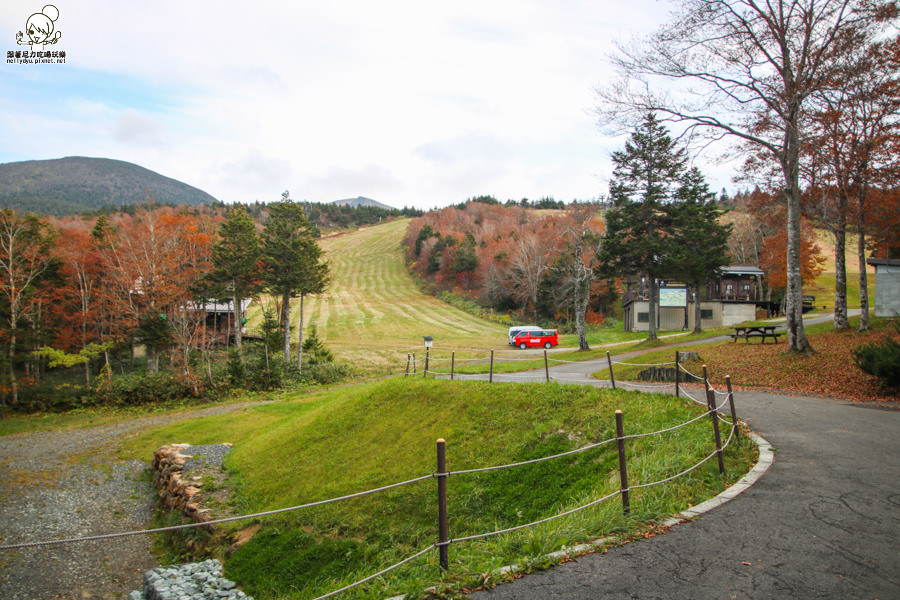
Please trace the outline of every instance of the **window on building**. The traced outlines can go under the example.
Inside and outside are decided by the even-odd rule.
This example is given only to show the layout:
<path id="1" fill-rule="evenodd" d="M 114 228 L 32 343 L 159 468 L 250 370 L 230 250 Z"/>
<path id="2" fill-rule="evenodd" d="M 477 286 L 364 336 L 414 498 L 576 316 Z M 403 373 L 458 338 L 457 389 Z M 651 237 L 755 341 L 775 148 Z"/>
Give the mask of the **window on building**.
<path id="1" fill-rule="evenodd" d="M 700 314 L 701 312 L 701 320 L 708 320 L 713 318 L 713 310 L 711 309 L 701 309 Z"/>
<path id="2" fill-rule="evenodd" d="M 638 322 L 641 323 L 649 323 L 649 313 L 647 312 L 639 312 L 637 316 L 638 316 Z"/>

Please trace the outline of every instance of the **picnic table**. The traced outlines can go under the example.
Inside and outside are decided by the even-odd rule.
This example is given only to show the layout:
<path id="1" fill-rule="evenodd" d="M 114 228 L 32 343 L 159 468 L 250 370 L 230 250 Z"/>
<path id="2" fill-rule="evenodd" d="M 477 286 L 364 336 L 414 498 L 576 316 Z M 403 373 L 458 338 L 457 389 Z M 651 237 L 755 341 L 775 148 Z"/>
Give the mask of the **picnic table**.
<path id="1" fill-rule="evenodd" d="M 763 326 L 740 326 L 734 327 L 734 333 L 730 335 L 735 343 L 739 338 L 743 338 L 748 344 L 751 337 L 757 337 L 761 338 L 761 343 L 765 343 L 766 338 L 774 339 L 774 343 L 778 343 L 778 338 L 781 334 L 775 332 L 776 325 L 765 325 Z"/>

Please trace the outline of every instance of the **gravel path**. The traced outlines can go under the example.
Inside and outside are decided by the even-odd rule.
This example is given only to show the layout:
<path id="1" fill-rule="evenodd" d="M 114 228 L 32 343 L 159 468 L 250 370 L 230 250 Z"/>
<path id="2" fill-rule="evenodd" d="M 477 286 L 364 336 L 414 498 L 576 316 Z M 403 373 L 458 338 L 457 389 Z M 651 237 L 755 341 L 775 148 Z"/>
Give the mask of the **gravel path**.
<path id="1" fill-rule="evenodd" d="M 176 415 L 155 416 L 86 429 L 0 436 L 0 545 L 95 535 L 145 529 L 153 515 L 155 494 L 148 476 L 148 464 L 142 461 L 116 461 L 111 458 L 116 445 L 152 426 L 242 408 L 244 404 L 232 404 Z M 107 540 L 0 551 L 0 598 L 7 600 L 86 600 L 121 600 L 131 591 L 141 588 L 144 571 L 159 565 L 151 551 L 152 536 L 140 535 Z"/>

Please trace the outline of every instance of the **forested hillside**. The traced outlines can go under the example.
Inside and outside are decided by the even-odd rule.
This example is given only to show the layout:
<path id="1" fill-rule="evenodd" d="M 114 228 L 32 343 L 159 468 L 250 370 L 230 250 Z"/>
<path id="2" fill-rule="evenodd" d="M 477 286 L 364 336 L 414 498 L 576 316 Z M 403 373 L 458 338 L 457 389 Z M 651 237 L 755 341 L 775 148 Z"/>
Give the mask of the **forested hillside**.
<path id="1" fill-rule="evenodd" d="M 82 213 L 152 201 L 162 204 L 195 206 L 214 203 L 216 199 L 202 190 L 128 162 L 103 158 L 68 157 L 59 159 L 17 162 L 0 164 L 0 206 L 21 211 L 57 216 Z"/>
<path id="2" fill-rule="evenodd" d="M 400 243 L 408 221 L 397 219 L 397 210 L 378 216 L 382 226 L 325 237 L 320 241 L 324 256 L 317 253 L 316 228 L 307 216 L 308 204 L 291 202 L 286 194 L 282 201 L 265 205 L 216 205 L 200 207 L 141 205 L 130 211 L 88 216 L 40 217 L 0 208 L 0 363 L 0 416 L 9 410 L 63 409 L 94 404 L 136 404 L 193 397 L 211 400 L 234 389 L 265 389 L 308 382 L 335 382 L 353 372 L 382 373 L 402 367 L 406 351 L 419 346 L 424 332 L 456 344 L 504 340 L 502 326 L 487 324 L 418 291 L 405 269 Z M 300 302 L 290 301 L 287 328 L 280 316 L 284 300 L 281 276 L 294 272 L 292 296 L 306 295 L 302 368 L 298 364 Z M 243 351 L 233 355 L 235 289 L 242 304 L 250 303 Z M 323 289 L 305 276 L 306 258 L 327 259 Z M 370 218 L 367 207 L 337 207 L 354 224 Z M 273 248 L 299 241 L 293 261 L 274 256 Z M 290 228 L 279 226 L 283 216 L 277 207 L 291 207 Z M 284 334 L 288 335 L 292 362 L 282 358 Z"/>
<path id="3" fill-rule="evenodd" d="M 590 259 L 590 251 L 584 244 L 584 235 L 597 236 L 602 232 L 599 205 L 574 205 L 564 210 L 537 210 L 513 204 L 503 205 L 491 202 L 471 201 L 466 204 L 433 211 L 411 221 L 404 242 L 408 263 L 412 272 L 420 278 L 425 287 L 437 293 L 450 292 L 464 296 L 500 312 L 516 311 L 525 319 L 555 323 L 561 326 L 574 321 L 573 291 L 578 283 L 579 266 Z M 614 309 L 615 292 L 611 281 L 595 281 L 590 287 L 590 298 L 587 309 L 587 322 L 598 324 Z"/>

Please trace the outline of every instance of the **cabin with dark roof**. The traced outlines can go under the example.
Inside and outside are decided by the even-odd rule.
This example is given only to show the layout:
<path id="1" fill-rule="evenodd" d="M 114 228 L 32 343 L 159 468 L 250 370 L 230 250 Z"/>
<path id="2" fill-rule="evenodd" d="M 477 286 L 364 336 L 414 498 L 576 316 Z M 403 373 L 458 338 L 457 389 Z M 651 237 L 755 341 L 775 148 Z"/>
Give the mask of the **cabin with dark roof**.
<path id="1" fill-rule="evenodd" d="M 748 265 L 732 265 L 721 268 L 718 276 L 709 280 L 699 296 L 683 282 L 665 279 L 657 281 L 658 289 L 657 330 L 678 330 L 693 329 L 695 316 L 694 303 L 700 301 L 701 324 L 703 328 L 730 326 L 746 321 L 755 320 L 757 307 L 769 308 L 769 304 L 761 297 L 763 271 L 757 267 Z M 622 299 L 625 331 L 649 331 L 649 282 L 645 276 L 639 279 L 626 281 L 626 289 Z"/>

